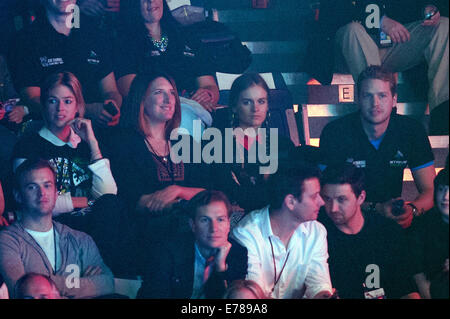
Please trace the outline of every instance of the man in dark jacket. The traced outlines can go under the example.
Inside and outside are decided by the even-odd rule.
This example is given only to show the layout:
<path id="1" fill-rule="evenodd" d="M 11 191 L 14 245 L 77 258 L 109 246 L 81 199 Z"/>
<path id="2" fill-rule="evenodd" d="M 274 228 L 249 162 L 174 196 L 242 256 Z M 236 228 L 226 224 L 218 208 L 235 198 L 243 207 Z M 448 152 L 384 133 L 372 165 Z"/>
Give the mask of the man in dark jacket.
<path id="1" fill-rule="evenodd" d="M 166 242 L 157 245 L 148 252 L 148 260 L 144 274 L 144 282 L 138 296 L 142 298 L 170 298 L 185 299 L 222 298 L 226 288 L 233 280 L 244 279 L 247 273 L 247 249 L 232 240 L 229 240 L 231 206 L 225 195 L 218 191 L 211 191 L 207 190 L 199 193 L 191 199 L 188 205 L 190 216 L 189 223 L 194 235 L 184 235 L 177 236 Z"/>

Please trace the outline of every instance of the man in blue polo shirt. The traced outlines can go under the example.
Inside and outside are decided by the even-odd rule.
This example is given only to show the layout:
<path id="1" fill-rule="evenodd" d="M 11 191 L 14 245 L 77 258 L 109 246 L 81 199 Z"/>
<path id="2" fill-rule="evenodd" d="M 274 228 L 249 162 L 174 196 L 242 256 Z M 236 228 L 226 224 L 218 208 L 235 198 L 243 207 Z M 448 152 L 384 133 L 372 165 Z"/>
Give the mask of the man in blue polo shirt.
<path id="1" fill-rule="evenodd" d="M 28 112 L 40 114 L 40 86 L 47 76 L 53 73 L 68 71 L 74 73 L 81 83 L 86 104 L 86 116 L 93 119 L 95 123 L 103 127 L 117 124 L 119 119 L 119 111 L 115 116 L 105 111 L 102 105 L 111 102 L 118 110 L 122 102 L 122 98 L 117 88 L 112 65 L 111 48 L 107 47 L 108 39 L 99 33 L 95 27 L 95 23 L 79 16 L 79 11 L 75 6 L 77 0 L 43 0 L 44 11 L 38 14 L 36 19 L 29 27 L 18 33 L 8 55 L 8 64 L 16 90 L 19 92 L 27 108 L 22 110 L 24 116 Z"/>
<path id="2" fill-rule="evenodd" d="M 367 180 L 367 199 L 362 208 L 380 213 L 396 221 L 404 228 L 409 227 L 413 218 L 430 209 L 433 205 L 433 180 L 435 176 L 434 159 L 431 147 L 423 126 L 418 122 L 405 116 L 397 115 L 395 106 L 397 102 L 396 85 L 395 79 L 392 73 L 387 72 L 378 66 L 371 66 L 364 70 L 359 77 L 357 85 L 360 110 L 328 124 L 321 133 L 320 146 L 323 163 L 327 165 L 345 162 L 350 162 L 359 167 L 364 169 Z M 402 193 L 403 171 L 407 166 L 411 169 L 419 194 L 414 200 L 403 204 L 398 211 L 403 211 L 400 215 L 393 213 L 393 205 L 400 197 Z"/>

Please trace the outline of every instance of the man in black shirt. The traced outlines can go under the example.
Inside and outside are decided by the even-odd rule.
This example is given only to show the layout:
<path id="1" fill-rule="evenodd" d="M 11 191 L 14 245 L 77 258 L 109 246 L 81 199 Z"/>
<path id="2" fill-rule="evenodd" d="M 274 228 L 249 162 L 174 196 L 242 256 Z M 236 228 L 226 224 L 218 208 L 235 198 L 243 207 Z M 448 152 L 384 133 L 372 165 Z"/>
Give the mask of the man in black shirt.
<path id="1" fill-rule="evenodd" d="M 358 97 L 360 110 L 330 123 L 323 129 L 320 140 L 320 148 L 323 164 L 329 165 L 335 163 L 349 162 L 364 169 L 367 179 L 367 202 L 363 205 L 396 221 L 405 228 L 410 226 L 412 218 L 430 209 L 433 205 L 433 180 L 435 176 L 434 159 L 430 144 L 423 127 L 416 121 L 405 116 L 397 115 L 395 106 L 397 101 L 396 84 L 393 74 L 385 71 L 377 66 L 370 66 L 360 76 L 358 82 Z M 402 193 L 403 177 L 403 171 L 407 166 L 411 169 L 419 194 L 412 202 L 406 203 L 400 208 L 404 212 L 398 216 L 392 215 L 392 204 L 399 199 Z"/>
<path id="2" fill-rule="evenodd" d="M 53 73 L 67 71 L 74 73 L 81 82 L 86 103 L 86 115 L 100 126 L 114 125 L 118 123 L 119 113 L 114 116 L 110 114 L 103 108 L 103 104 L 111 102 L 118 110 L 121 106 L 122 98 L 117 88 L 112 66 L 111 50 L 106 44 L 109 40 L 101 36 L 94 26 L 90 21 L 81 17 L 79 25 L 76 24 L 78 10 L 72 11 L 71 9 L 77 0 L 64 1 L 60 0 L 43 0 L 45 12 L 37 17 L 30 27 L 25 29 L 18 34 L 15 42 L 9 52 L 8 61 L 14 84 L 28 108 L 23 110 L 24 115 L 28 112 L 39 114 L 41 109 L 39 102 L 41 92 L 40 87 L 45 78 Z M 74 23 L 71 22 L 74 17 Z"/>
<path id="3" fill-rule="evenodd" d="M 363 215 L 361 208 L 366 196 L 364 188 L 364 175 L 362 171 L 351 164 L 347 163 L 337 166 L 328 166 L 322 177 L 322 190 L 321 195 L 325 203 L 326 216 L 321 216 L 319 220 L 325 225 L 328 233 L 328 246 L 330 274 L 331 279 L 338 292 L 340 298 L 365 299 L 373 299 L 420 298 L 416 288 L 413 283 L 413 270 L 409 268 L 409 264 L 406 258 L 407 246 L 404 233 L 397 224 L 376 214 Z"/>

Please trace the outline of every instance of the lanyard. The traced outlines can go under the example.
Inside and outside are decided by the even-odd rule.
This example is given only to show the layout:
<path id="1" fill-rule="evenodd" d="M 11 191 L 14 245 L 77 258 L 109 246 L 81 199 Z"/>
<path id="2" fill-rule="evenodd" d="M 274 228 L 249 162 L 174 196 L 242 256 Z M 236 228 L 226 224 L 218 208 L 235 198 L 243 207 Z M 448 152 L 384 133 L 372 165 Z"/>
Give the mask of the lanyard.
<path id="1" fill-rule="evenodd" d="M 281 270 L 279 275 L 277 279 L 277 272 L 275 259 L 273 246 L 270 236 L 269 239 L 271 247 L 273 261 L 274 269 L 274 283 L 273 287 L 271 291 L 273 292 L 282 275 L 283 272 L 288 260 L 290 254 L 290 250 L 288 253 Z"/>

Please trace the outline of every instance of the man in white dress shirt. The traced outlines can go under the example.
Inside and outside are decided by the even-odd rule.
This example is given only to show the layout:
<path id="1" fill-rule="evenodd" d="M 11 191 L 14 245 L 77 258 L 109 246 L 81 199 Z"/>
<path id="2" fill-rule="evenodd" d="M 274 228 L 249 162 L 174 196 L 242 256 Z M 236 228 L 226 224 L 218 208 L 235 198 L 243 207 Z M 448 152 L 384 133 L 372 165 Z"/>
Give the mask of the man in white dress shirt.
<path id="1" fill-rule="evenodd" d="M 233 230 L 232 235 L 240 243 L 248 249 L 248 272 L 247 279 L 253 280 L 259 284 L 267 295 L 277 299 L 308 298 L 330 298 L 332 294 L 332 288 L 329 273 L 326 231 L 322 224 L 316 221 L 320 207 L 324 205 L 320 192 L 319 171 L 312 167 L 299 167 L 285 172 L 278 172 L 270 184 L 273 185 L 271 204 L 261 210 L 254 211 L 244 217 Z"/>

